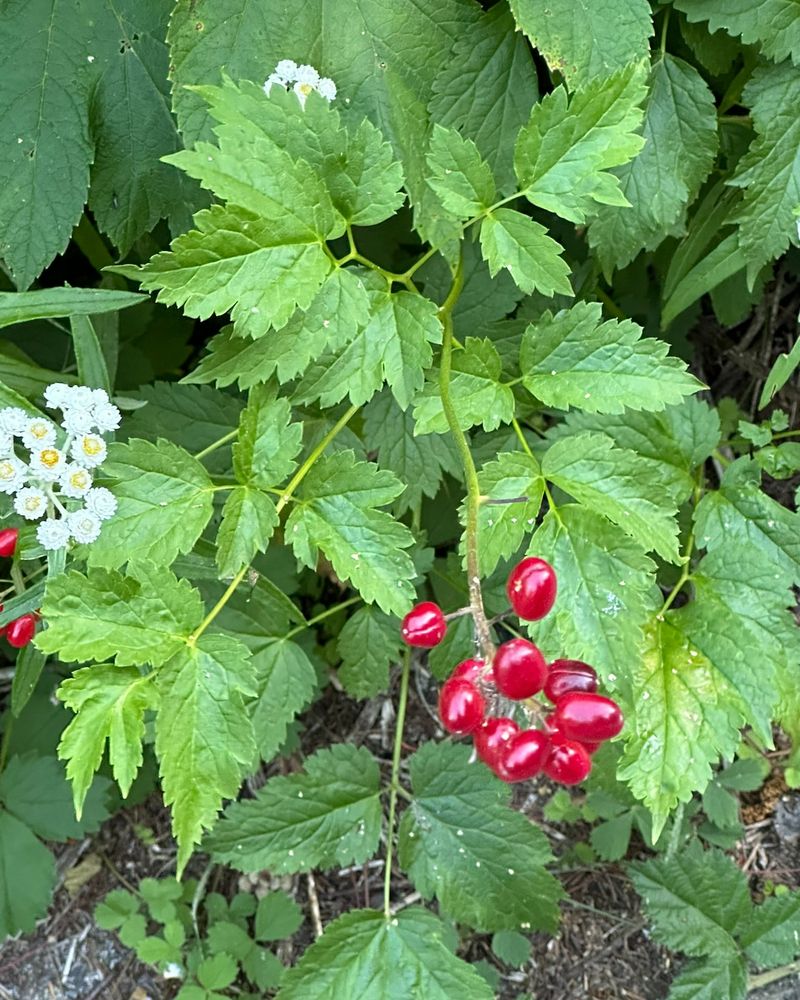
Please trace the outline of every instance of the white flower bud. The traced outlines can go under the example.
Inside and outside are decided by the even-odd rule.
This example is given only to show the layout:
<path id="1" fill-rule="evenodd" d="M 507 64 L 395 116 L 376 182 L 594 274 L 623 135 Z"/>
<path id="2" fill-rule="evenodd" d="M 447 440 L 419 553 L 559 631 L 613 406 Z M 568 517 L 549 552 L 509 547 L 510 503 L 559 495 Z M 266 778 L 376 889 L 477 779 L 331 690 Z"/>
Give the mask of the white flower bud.
<path id="1" fill-rule="evenodd" d="M 40 523 L 37 529 L 37 538 L 39 542 L 45 549 L 54 550 L 65 547 L 68 543 L 70 535 L 70 528 L 65 518 L 48 518 Z"/>
<path id="2" fill-rule="evenodd" d="M 68 434 L 75 435 L 83 435 L 91 432 L 95 428 L 94 413 L 93 408 L 73 408 L 65 411 L 61 424 Z"/>
<path id="3" fill-rule="evenodd" d="M 44 400 L 47 407 L 51 409 L 61 409 L 64 405 L 68 405 L 68 401 L 70 397 L 71 387 L 64 383 L 54 383 L 46 387 L 44 394 Z"/>
<path id="4" fill-rule="evenodd" d="M 329 102 L 333 101 L 335 99 L 337 92 L 336 86 L 333 80 L 329 78 L 321 78 L 318 83 L 317 88 L 318 93 Z"/>
<path id="5" fill-rule="evenodd" d="M 101 433 L 114 431 L 120 426 L 121 416 L 119 409 L 113 404 L 107 402 L 103 403 L 95 404 L 93 408 L 93 420 L 96 427 Z"/>
<path id="6" fill-rule="evenodd" d="M 61 405 L 62 410 L 75 408 L 82 409 L 89 409 L 93 403 L 93 396 L 94 390 L 85 386 L 71 386 L 68 390 L 68 394 L 65 403 Z"/>
<path id="7" fill-rule="evenodd" d="M 47 496 L 43 491 L 37 488 L 27 487 L 20 490 L 17 494 L 14 500 L 14 507 L 17 513 L 29 520 L 36 520 L 45 515 L 47 511 Z"/>
<path id="8" fill-rule="evenodd" d="M 18 407 L 7 407 L 0 410 L 0 430 L 13 435 L 21 435 L 23 432 L 30 418 L 30 414 Z"/>
<path id="9" fill-rule="evenodd" d="M 105 520 L 113 516 L 117 509 L 117 501 L 112 492 L 104 487 L 96 487 L 89 490 L 86 494 L 84 498 L 86 509 L 95 515 L 101 520 Z"/>
<path id="10" fill-rule="evenodd" d="M 101 527 L 101 520 L 94 514 L 84 508 L 75 511 L 67 515 L 67 519 L 71 536 L 76 542 L 87 544 L 94 542 L 99 535 Z"/>
<path id="11" fill-rule="evenodd" d="M 298 71 L 298 65 L 292 60 L 286 59 L 280 61 L 277 65 L 273 75 L 279 78 L 282 84 L 292 82 L 296 79 L 296 75 Z"/>

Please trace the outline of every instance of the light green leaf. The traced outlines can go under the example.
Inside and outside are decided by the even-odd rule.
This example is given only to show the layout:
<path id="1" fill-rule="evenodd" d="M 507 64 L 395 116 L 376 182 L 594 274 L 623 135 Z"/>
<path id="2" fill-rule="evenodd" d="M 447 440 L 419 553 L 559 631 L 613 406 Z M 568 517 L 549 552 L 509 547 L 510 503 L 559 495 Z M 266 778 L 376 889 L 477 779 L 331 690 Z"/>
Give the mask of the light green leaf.
<path id="1" fill-rule="evenodd" d="M 721 239 L 717 239 L 712 247 L 700 257 L 699 262 L 691 267 L 675 283 L 665 298 L 661 319 L 661 328 L 665 329 L 674 321 L 677 316 L 704 295 L 741 272 L 746 266 L 747 262 L 741 248 L 738 233 L 734 232 Z"/>
<path id="2" fill-rule="evenodd" d="M 572 222 L 581 223 L 597 211 L 597 205 L 628 205 L 617 180 L 608 170 L 627 163 L 643 148 L 644 141 L 636 132 L 642 119 L 641 104 L 646 95 L 646 73 L 643 63 L 631 65 L 606 79 L 592 83 L 569 98 L 563 86 L 558 87 L 533 107 L 529 121 L 520 131 L 515 150 L 515 168 L 520 188 L 531 202 Z"/>
<path id="3" fill-rule="evenodd" d="M 747 967 L 739 955 L 723 954 L 710 954 L 699 960 L 687 963 L 671 983 L 669 1000 L 718 1000 L 723 997 L 727 1000 L 744 1000 L 747 993 Z"/>
<path id="4" fill-rule="evenodd" d="M 26 933 L 34 929 L 37 920 L 46 913 L 56 881 L 56 869 L 54 856 L 34 835 L 29 828 L 4 809 L 0 809 L 0 941 L 19 932 Z"/>
<path id="5" fill-rule="evenodd" d="M 142 742 L 144 735 L 144 712 L 157 707 L 157 694 L 152 674 L 143 676 L 135 667 L 100 665 L 81 669 L 63 681 L 58 689 L 58 696 L 75 714 L 62 734 L 58 749 L 59 758 L 66 762 L 66 773 L 72 784 L 76 812 L 79 816 L 94 774 L 100 766 L 106 745 L 114 776 L 125 798 L 142 763 Z"/>
<path id="6" fill-rule="evenodd" d="M 428 1000 L 452 1000 L 455 996 L 475 1000 L 491 1000 L 493 993 L 484 980 L 466 963 L 455 957 L 445 944 L 446 928 L 434 914 L 416 907 L 403 909 L 390 921 L 379 911 L 364 909 L 348 912 L 326 927 L 324 935 L 308 948 L 296 966 L 288 971 L 278 996 L 280 1000 L 327 1000 L 332 997 L 358 996 L 360 1000 L 407 1000 L 415 994 Z"/>
<path id="7" fill-rule="evenodd" d="M 57 653 L 63 661 L 101 660 L 113 656 L 118 666 L 153 664 L 157 667 L 182 649 L 188 636 L 203 618 L 203 608 L 199 593 L 185 580 L 180 581 L 166 568 L 150 563 L 131 564 L 127 577 L 115 571 L 91 569 L 84 575 L 74 570 L 49 578 L 42 609 L 48 628 L 38 633 L 35 640 L 37 647 L 47 653 Z"/>
<path id="8" fill-rule="evenodd" d="M 563 438 L 551 446 L 542 458 L 542 475 L 576 500 L 612 521 L 633 538 L 647 551 L 654 550 L 663 558 L 674 563 L 679 563 L 677 511 L 679 496 L 670 487 L 669 479 L 662 474 L 659 466 L 642 460 L 635 452 L 617 447 L 609 437 L 595 433 L 584 433 Z"/>
<path id="9" fill-rule="evenodd" d="M 206 844 L 216 858 L 244 871 L 256 871 L 266 867 L 278 874 L 359 863 L 371 857 L 378 845 L 381 825 L 380 778 L 377 763 L 366 749 L 341 743 L 317 752 L 305 760 L 305 772 L 271 778 L 250 800 L 230 805 Z"/>
<path id="10" fill-rule="evenodd" d="M 339 634 L 337 648 L 342 661 L 338 671 L 338 676 L 348 694 L 355 698 L 371 698 L 388 688 L 390 665 L 399 661 L 402 644 L 398 622 L 371 606 L 359 609 L 349 618 Z"/>
<path id="11" fill-rule="evenodd" d="M 147 298 L 139 293 L 97 288 L 82 289 L 65 286 L 22 292 L 0 292 L 0 328 L 12 325 L 36 320 L 81 315 L 96 315 L 128 308 L 144 302 Z"/>
<path id="12" fill-rule="evenodd" d="M 759 409 L 763 409 L 786 383 L 800 364 L 800 338 L 799 336 L 789 353 L 781 353 L 775 360 L 764 384 L 759 402 Z"/>
<path id="13" fill-rule="evenodd" d="M 626 712 L 627 734 L 625 749 L 618 770 L 618 776 L 629 784 L 634 795 L 650 809 L 653 817 L 653 838 L 658 837 L 671 811 L 681 802 L 688 802 L 694 792 L 702 792 L 711 778 L 711 766 L 723 755 L 732 756 L 738 744 L 742 719 L 731 704 L 727 684 L 708 662 L 670 623 L 661 622 L 648 631 L 646 648 L 631 663 L 631 698 Z"/>
<path id="14" fill-rule="evenodd" d="M 205 633 L 192 646 L 186 645 L 164 664 L 156 677 L 160 706 L 156 729 L 156 747 L 165 803 L 172 808 L 172 830 L 178 842 L 178 876 L 182 871 L 204 831 L 212 826 L 225 798 L 236 797 L 246 767 L 252 763 L 254 752 L 253 728 L 246 711 L 243 695 L 253 695 L 248 649 L 243 644 L 229 636 Z"/>
<path id="15" fill-rule="evenodd" d="M 531 533 L 541 505 L 544 483 L 538 460 L 521 452 L 503 452 L 498 455 L 496 460 L 487 463 L 478 474 L 481 494 L 491 500 L 507 500 L 526 497 L 522 502 L 510 504 L 482 503 L 479 509 L 478 539 L 481 569 L 486 574 L 493 572 L 499 562 L 512 556 L 518 551 L 526 535 Z"/>
<path id="16" fill-rule="evenodd" d="M 104 477 L 118 501 L 118 510 L 88 551 L 88 565 L 117 568 L 129 559 L 144 560 L 152 559 L 162 565 L 168 565 L 180 554 L 190 550 L 211 517 L 213 485 L 204 467 L 186 451 L 168 440 L 162 438 L 154 443 L 135 438 L 126 444 L 113 443 L 109 448 L 108 458 L 103 467 Z"/>
<path id="17" fill-rule="evenodd" d="M 723 29 L 746 44 L 760 43 L 766 56 L 776 61 L 792 57 L 793 62 L 800 63 L 800 12 L 793 0 L 676 0 L 675 7 L 685 12 L 691 22 L 708 21 L 709 31 L 714 32 Z"/>
<path id="18" fill-rule="evenodd" d="M 526 331 L 520 354 L 520 363 L 525 387 L 546 405 L 566 409 L 572 406 L 591 412 L 622 413 L 625 408 L 637 410 L 660 410 L 701 389 L 702 384 L 686 371 L 686 365 L 677 358 L 668 355 L 668 345 L 653 338 L 641 338 L 641 328 L 631 321 L 603 320 L 600 303 L 580 302 L 570 309 L 555 313 L 546 312 Z"/>
<path id="19" fill-rule="evenodd" d="M 10 705 L 13 716 L 18 719 L 36 689 L 47 659 L 46 655 L 39 650 L 34 645 L 30 644 L 21 649 L 17 654 L 12 681 Z M 37 608 L 35 603 L 32 608 Z"/>
<path id="20" fill-rule="evenodd" d="M 753 915 L 741 938 L 741 945 L 746 951 L 749 958 L 759 966 L 774 967 L 791 962 L 800 950 L 798 939 L 800 935 L 800 893 L 792 892 L 784 895 L 767 898 L 755 908 Z"/>
<path id="21" fill-rule="evenodd" d="M 304 921 L 303 912 L 295 900 L 282 891 L 273 891 L 259 899 L 255 919 L 255 936 L 258 941 L 276 941 L 291 937 L 297 931 Z"/>
<path id="22" fill-rule="evenodd" d="M 518 932 L 511 930 L 502 930 L 493 935 L 491 944 L 492 952 L 503 962 L 511 966 L 520 967 L 530 960 L 532 948 L 530 940 Z"/>
<path id="23" fill-rule="evenodd" d="M 467 337 L 463 350 L 454 353 L 452 360 L 451 394 L 460 426 L 465 430 L 481 423 L 487 431 L 495 429 L 503 423 L 510 423 L 514 415 L 514 396 L 510 387 L 501 382 L 502 364 L 499 354 L 490 340 Z M 438 382 L 428 383 L 415 401 L 413 413 L 418 434 L 438 433 L 443 434 L 448 431 L 448 423 L 442 407 Z"/>
<path id="24" fill-rule="evenodd" d="M 476 145 L 471 139 L 463 137 L 459 131 L 436 124 L 433 129 L 426 161 L 430 172 L 428 182 L 441 201 L 445 209 L 456 217 L 466 219 L 480 214 L 496 201 L 496 188 L 490 167 L 481 156 Z"/>
<path id="25" fill-rule="evenodd" d="M 292 422 L 292 406 L 286 398 L 278 398 L 274 388 L 259 385 L 250 390 L 248 403 L 241 415 L 238 438 L 233 450 L 233 466 L 237 479 L 244 484 L 267 488 L 280 484 L 293 472 L 297 464 L 295 460 L 302 447 L 302 424 Z"/>
<path id="26" fill-rule="evenodd" d="M 349 580 L 367 602 L 375 602 L 387 613 L 404 614 L 414 594 L 411 580 L 417 575 L 410 557 L 405 550 L 413 545 L 413 537 L 407 528 L 378 507 L 391 503 L 404 488 L 393 474 L 370 463 L 356 462 L 354 453 L 347 451 L 319 460 L 303 482 L 285 527 L 285 532 L 298 558 L 310 567 L 316 565 L 318 549 L 323 551 L 341 580 Z"/>
<path id="27" fill-rule="evenodd" d="M 257 553 L 265 551 L 279 520 L 274 501 L 259 489 L 246 486 L 234 488 L 223 506 L 222 519 L 217 536 L 217 562 L 221 577 L 232 577 L 244 566 L 248 565 Z"/>
<path id="28" fill-rule="evenodd" d="M 382 295 L 374 304 L 371 318 L 363 334 L 363 338 L 381 343 L 383 372 L 401 408 L 405 410 L 414 395 L 423 385 L 423 369 L 429 368 L 432 360 L 431 343 L 441 343 L 442 327 L 438 318 L 436 305 L 426 298 L 407 291 L 395 293 Z"/>
<path id="29" fill-rule="evenodd" d="M 232 983 L 238 974 L 238 966 L 235 960 L 225 953 L 219 953 L 200 962 L 197 969 L 197 977 L 201 984 L 208 990 L 224 989 Z"/>
<path id="30" fill-rule="evenodd" d="M 70 316 L 70 328 L 78 373 L 81 384 L 95 388 L 99 388 L 111 394 L 112 388 L 105 358 L 99 338 L 89 316 Z"/>
<path id="31" fill-rule="evenodd" d="M 285 740 L 288 726 L 299 712 L 310 702 L 317 686 L 317 677 L 313 664 L 303 649 L 291 640 L 281 639 L 269 643 L 255 654 L 253 659 L 254 677 L 253 681 L 257 696 L 252 712 L 252 717 L 257 750 L 263 761 L 271 761 Z"/>
<path id="32" fill-rule="evenodd" d="M 521 290 L 528 294 L 537 291 L 548 297 L 556 293 L 567 295 L 573 294 L 569 278 L 570 268 L 560 255 L 564 250 L 559 244 L 548 236 L 545 227 L 519 212 L 505 208 L 500 208 L 488 215 L 482 222 L 480 234 L 482 252 L 493 277 L 504 268 L 510 273 Z"/>
<path id="33" fill-rule="evenodd" d="M 712 167 L 718 145 L 715 97 L 697 70 L 682 60 L 667 54 L 655 62 L 651 71 L 642 132 L 645 147 L 634 160 L 614 171 L 631 208 L 601 208 L 589 228 L 589 243 L 598 250 L 605 271 L 626 266 L 641 249 L 653 250 L 677 226 L 681 225 L 685 210 L 693 200 Z"/>

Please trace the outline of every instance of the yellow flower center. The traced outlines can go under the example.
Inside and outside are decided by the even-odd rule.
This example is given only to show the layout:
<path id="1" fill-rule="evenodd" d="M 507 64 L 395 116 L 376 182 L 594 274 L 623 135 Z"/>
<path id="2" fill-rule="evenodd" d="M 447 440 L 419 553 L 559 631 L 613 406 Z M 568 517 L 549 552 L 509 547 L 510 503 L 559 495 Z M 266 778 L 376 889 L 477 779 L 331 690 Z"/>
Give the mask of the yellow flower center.
<path id="1" fill-rule="evenodd" d="M 85 489 L 88 485 L 88 474 L 83 470 L 74 473 L 70 477 L 70 483 L 73 488 L 80 489 Z"/>
<path id="2" fill-rule="evenodd" d="M 86 436 L 83 440 L 83 449 L 85 453 L 90 456 L 94 456 L 100 453 L 102 449 L 102 440 L 93 436 Z"/>
<path id="3" fill-rule="evenodd" d="M 4 480 L 13 478 L 15 473 L 14 466 L 8 460 L 0 462 L 0 479 Z"/>
<path id="4" fill-rule="evenodd" d="M 28 497 L 26 500 L 24 505 L 26 510 L 30 512 L 36 512 L 40 507 L 42 502 L 40 497 Z"/>
<path id="5" fill-rule="evenodd" d="M 60 453 L 55 449 L 49 448 L 43 450 L 40 454 L 40 458 L 41 464 L 50 469 L 51 469 L 57 465 L 60 459 Z"/>
<path id="6" fill-rule="evenodd" d="M 312 91 L 314 89 L 312 85 L 308 83 L 302 83 L 298 85 L 298 89 L 307 97 Z"/>
<path id="7" fill-rule="evenodd" d="M 31 425 L 30 431 L 33 437 L 38 439 L 42 439 L 46 437 L 48 432 L 47 426 L 41 423 Z"/>

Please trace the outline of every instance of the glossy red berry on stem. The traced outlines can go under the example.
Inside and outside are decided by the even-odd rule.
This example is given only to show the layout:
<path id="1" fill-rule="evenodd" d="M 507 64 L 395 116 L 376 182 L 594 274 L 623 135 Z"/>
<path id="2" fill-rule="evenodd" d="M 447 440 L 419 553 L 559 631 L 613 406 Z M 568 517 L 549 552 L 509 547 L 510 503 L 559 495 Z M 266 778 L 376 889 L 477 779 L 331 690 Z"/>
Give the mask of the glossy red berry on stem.
<path id="1" fill-rule="evenodd" d="M 555 702 L 564 695 L 572 691 L 596 692 L 598 686 L 597 675 L 594 668 L 580 660 L 560 659 L 554 661 L 549 665 L 547 678 L 544 687 L 544 692 L 550 701 Z"/>
<path id="2" fill-rule="evenodd" d="M 552 566 L 544 560 L 536 557 L 530 557 L 521 561 L 512 571 L 508 579 L 506 588 L 509 600 L 515 613 L 522 619 L 533 621 L 543 618 L 552 608 L 556 598 L 557 588 L 556 574 Z"/>
<path id="3" fill-rule="evenodd" d="M 467 680 L 474 683 L 480 679 L 488 683 L 494 683 L 493 668 L 485 669 L 485 661 L 478 659 L 467 659 L 458 664 L 454 669 L 451 675 L 450 679 L 460 679 Z"/>
<path id="4" fill-rule="evenodd" d="M 541 691 L 547 677 L 547 666 L 545 658 L 534 644 L 522 638 L 517 638 L 499 645 L 493 663 L 494 678 L 498 690 L 509 698 L 516 700 L 528 698 Z"/>
<path id="5" fill-rule="evenodd" d="M 8 528 L 0 530 L 0 557 L 9 557 L 13 556 L 16 549 L 19 532 L 17 528 Z"/>
<path id="6" fill-rule="evenodd" d="M 538 774 L 542 769 L 550 751 L 550 740 L 547 734 L 539 730 L 532 729 L 522 731 L 511 737 L 506 743 L 504 748 L 497 758 L 493 770 L 503 781 L 512 782 L 526 780 Z"/>
<path id="7" fill-rule="evenodd" d="M 6 631 L 6 636 L 10 645 L 16 648 L 21 648 L 25 646 L 30 642 L 34 635 L 36 630 L 36 617 L 33 613 L 28 613 L 16 619 L 8 624 Z"/>
<path id="8" fill-rule="evenodd" d="M 566 785 L 572 785 L 580 783 L 589 775 L 592 766 L 589 751 L 580 743 L 573 741 L 564 741 L 553 744 L 551 751 L 543 767 L 544 771 L 551 779 Z"/>
<path id="9" fill-rule="evenodd" d="M 449 680 L 442 686 L 439 697 L 439 714 L 445 729 L 449 732 L 457 734 L 467 734 L 475 731 L 484 720 L 485 708 L 485 700 L 474 684 L 469 681 L 457 678 Z"/>
<path id="10" fill-rule="evenodd" d="M 587 692 L 570 692 L 559 699 L 554 713 L 556 724 L 568 739 L 591 743 L 597 743 L 610 739 L 618 734 L 623 726 L 623 716 L 617 704 L 612 700 L 601 695 Z"/>
<path id="11" fill-rule="evenodd" d="M 505 717 L 490 717 L 473 733 L 473 739 L 476 752 L 479 758 L 490 767 L 494 767 L 500 754 L 505 750 L 506 743 L 519 732 L 519 727 L 512 719 Z"/>
<path id="12" fill-rule="evenodd" d="M 439 644 L 445 635 L 447 626 L 443 613 L 438 605 L 434 602 L 426 601 L 418 604 L 409 611 L 402 621 L 401 630 L 402 638 L 408 645 L 418 647 L 431 648 Z"/>

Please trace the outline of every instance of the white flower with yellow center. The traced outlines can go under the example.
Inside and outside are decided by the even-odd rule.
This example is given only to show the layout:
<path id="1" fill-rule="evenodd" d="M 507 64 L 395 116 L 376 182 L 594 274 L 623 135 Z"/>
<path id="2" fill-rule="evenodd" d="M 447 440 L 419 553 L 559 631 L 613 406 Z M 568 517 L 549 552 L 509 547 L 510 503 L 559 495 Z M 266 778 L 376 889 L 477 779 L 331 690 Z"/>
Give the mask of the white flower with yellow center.
<path id="1" fill-rule="evenodd" d="M 23 432 L 30 418 L 30 414 L 17 407 L 8 407 L 0 409 L 0 430 L 13 435 L 21 435 Z"/>
<path id="2" fill-rule="evenodd" d="M 48 518 L 40 523 L 37 529 L 37 539 L 42 546 L 48 550 L 56 550 L 64 547 L 68 544 L 70 536 L 70 527 L 65 518 Z"/>
<path id="3" fill-rule="evenodd" d="M 99 535 L 101 527 L 101 521 L 96 515 L 84 508 L 73 512 L 67 515 L 67 520 L 71 537 L 77 542 L 84 544 L 89 544 L 95 541 Z"/>
<path id="4" fill-rule="evenodd" d="M 28 470 L 27 466 L 15 456 L 11 456 L 0 461 L 0 492 L 7 494 L 14 494 L 25 485 L 25 481 Z"/>
<path id="5" fill-rule="evenodd" d="M 66 458 L 63 452 L 51 445 L 31 452 L 30 465 L 30 470 L 33 476 L 47 482 L 54 482 L 60 478 L 66 468 Z"/>
<path id="6" fill-rule="evenodd" d="M 17 494 L 14 500 L 14 507 L 17 513 L 29 520 L 36 520 L 45 515 L 47 511 L 48 498 L 44 492 L 37 488 L 27 487 L 20 490 Z"/>
<path id="7" fill-rule="evenodd" d="M 60 479 L 60 486 L 61 492 L 64 496 L 75 499 L 83 497 L 92 488 L 92 477 L 90 472 L 85 468 L 75 463 L 69 463 L 66 468 Z"/>
<path id="8" fill-rule="evenodd" d="M 34 450 L 41 449 L 54 444 L 56 440 L 56 428 L 50 421 L 43 418 L 33 418 L 28 420 L 22 435 L 22 441 L 24 446 L 29 449 Z"/>
<path id="9" fill-rule="evenodd" d="M 112 492 L 104 487 L 96 487 L 89 490 L 84 499 L 86 508 L 101 520 L 105 520 L 113 516 L 117 509 L 117 501 Z"/>
<path id="10" fill-rule="evenodd" d="M 96 467 L 104 461 L 107 451 L 106 442 L 97 434 L 83 434 L 74 441 L 71 448 L 72 455 L 78 464 L 90 468 Z"/>

